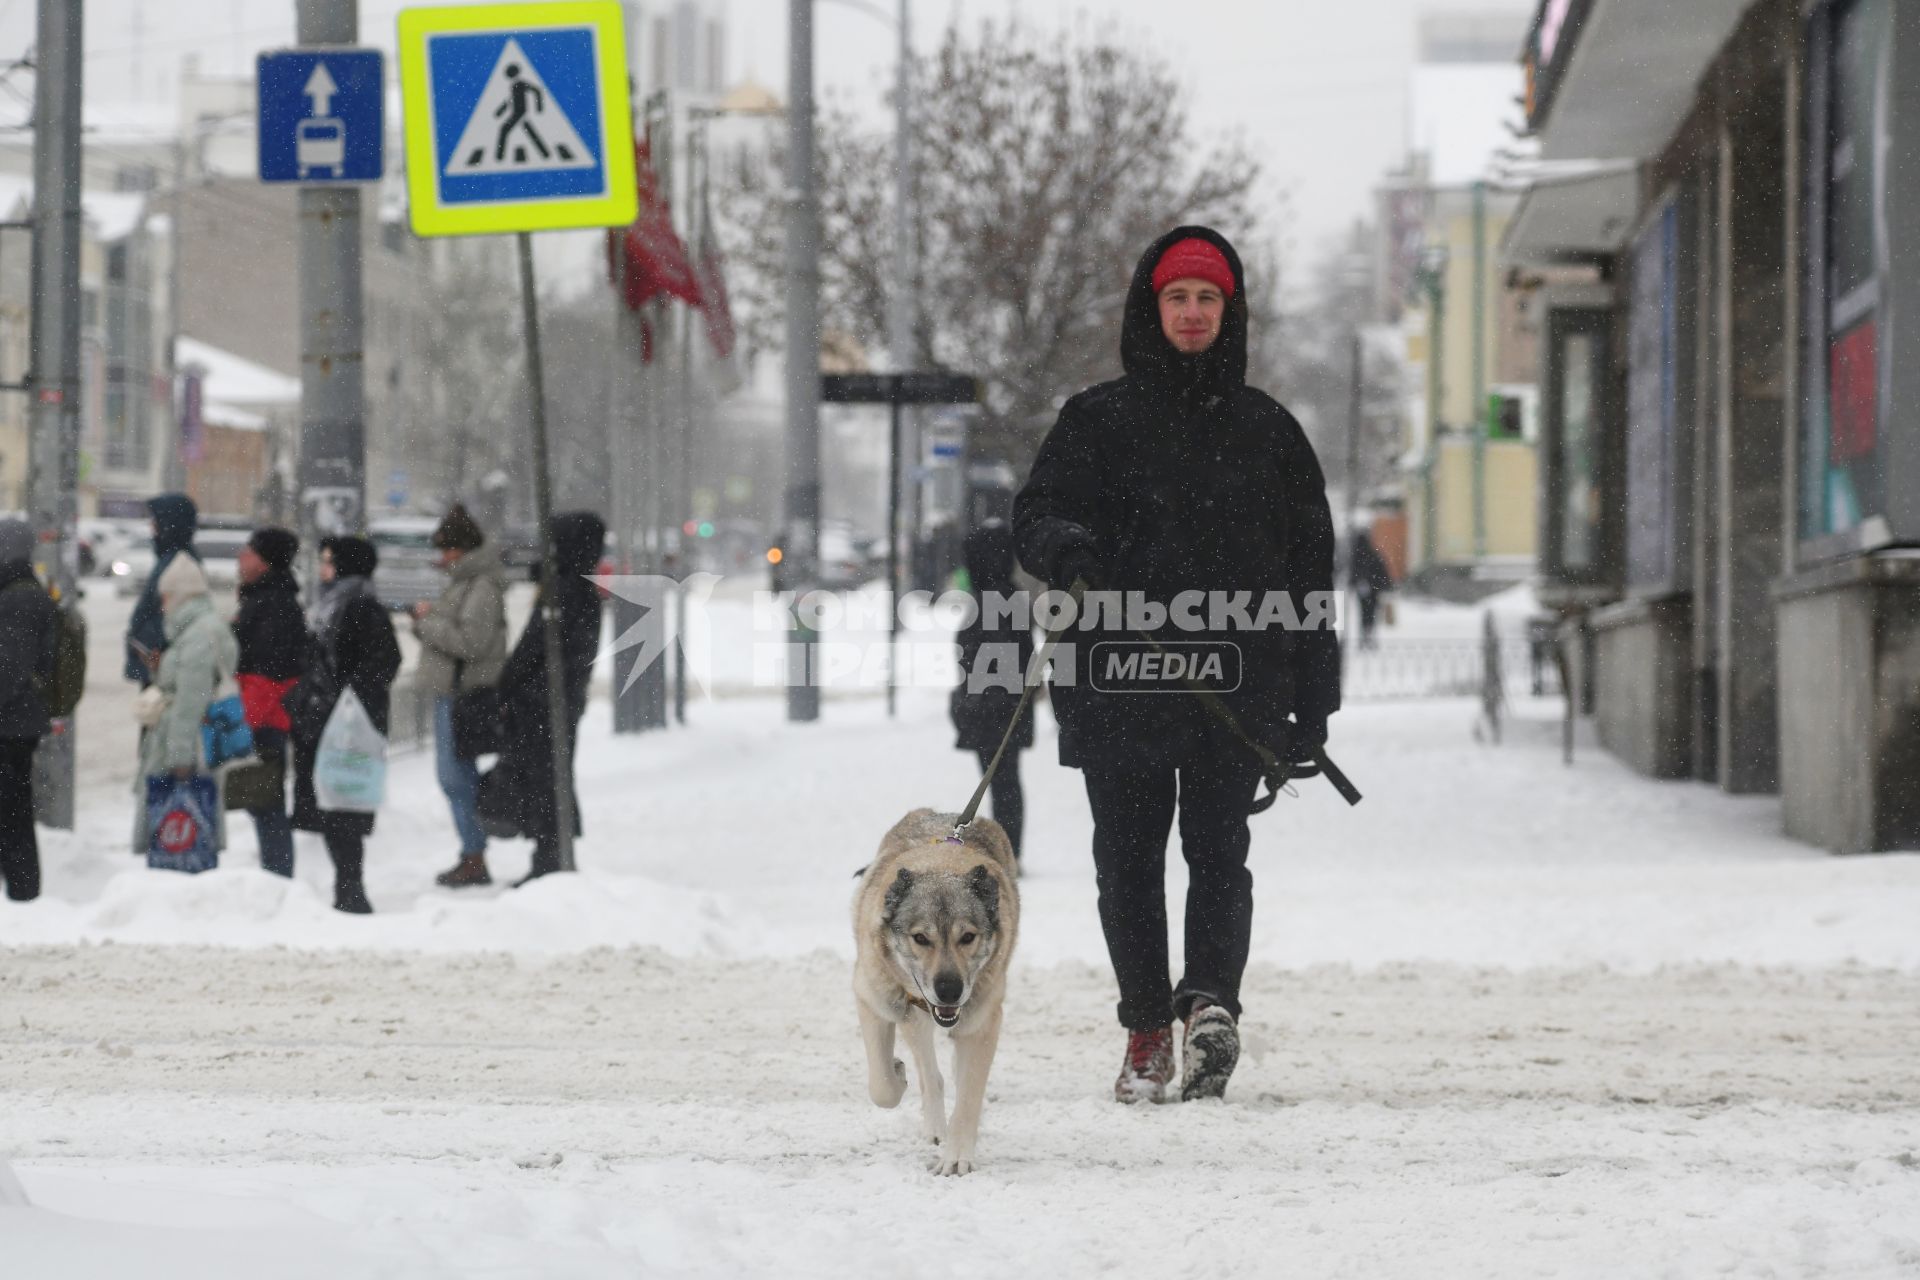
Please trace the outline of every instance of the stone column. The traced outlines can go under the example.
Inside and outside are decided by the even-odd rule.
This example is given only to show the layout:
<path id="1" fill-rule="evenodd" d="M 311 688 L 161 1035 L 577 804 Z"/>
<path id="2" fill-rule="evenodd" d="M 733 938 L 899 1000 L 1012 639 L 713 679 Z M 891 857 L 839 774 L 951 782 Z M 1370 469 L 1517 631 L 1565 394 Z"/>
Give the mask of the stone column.
<path id="1" fill-rule="evenodd" d="M 1723 193 L 1719 203 L 1725 352 L 1716 457 L 1718 516 L 1716 556 L 1720 607 L 1713 621 L 1718 636 L 1717 761 L 1720 786 L 1733 793 L 1765 793 L 1778 789 L 1777 644 L 1772 587 L 1782 563 L 1783 507 L 1780 473 L 1786 442 L 1786 316 L 1784 67 L 1777 49 L 1758 41 L 1740 41 L 1721 68 Z"/>

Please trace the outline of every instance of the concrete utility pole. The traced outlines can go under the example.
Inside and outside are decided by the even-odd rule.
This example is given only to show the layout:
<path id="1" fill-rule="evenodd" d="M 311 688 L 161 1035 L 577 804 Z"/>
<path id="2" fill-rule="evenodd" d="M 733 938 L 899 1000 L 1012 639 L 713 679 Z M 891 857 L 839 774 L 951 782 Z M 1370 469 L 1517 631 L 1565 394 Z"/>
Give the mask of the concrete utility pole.
<path id="1" fill-rule="evenodd" d="M 299 192 L 299 299 L 301 355 L 301 448 L 298 473 L 304 540 L 310 556 L 316 555 L 319 536 L 362 532 L 365 521 L 365 423 L 361 238 L 361 191 L 356 185 L 303 185 Z M 297 0 L 297 39 L 300 46 L 355 45 L 358 41 L 357 0 Z"/>
<path id="2" fill-rule="evenodd" d="M 786 345 L 787 481 L 784 546 L 786 579 L 798 596 L 804 596 L 817 579 L 820 530 L 819 398 L 820 394 L 819 273 L 819 237 L 814 148 L 812 0 L 789 0 L 789 104 Z M 814 634 L 802 625 L 790 632 L 788 720 L 809 722 L 819 717 L 819 694 L 809 662 Z"/>
<path id="3" fill-rule="evenodd" d="M 81 168 L 83 0 L 39 0 L 35 61 L 33 250 L 31 280 L 30 510 L 38 537 L 36 565 L 61 604 L 71 605 L 75 579 L 80 389 L 79 353 L 80 341 Z M 77 753 L 72 721 L 57 721 L 37 753 L 36 806 L 40 821 L 64 830 L 74 827 L 74 767 Z"/>
<path id="4" fill-rule="evenodd" d="M 644 368 L 646 315 L 625 305 L 625 252 L 615 255 L 619 278 L 615 291 L 617 345 L 615 358 L 620 362 L 627 412 L 619 426 L 610 428 L 610 439 L 622 574 L 655 575 L 660 573 L 661 535 L 658 505 L 660 441 L 664 428 L 664 389 L 658 376 Z M 656 582 L 638 600 L 616 592 L 611 602 L 615 636 L 624 636 L 637 627 L 644 643 L 614 653 L 614 721 L 616 733 L 633 733 L 667 726 L 666 663 L 656 661 L 634 676 L 632 668 L 642 652 L 657 652 L 666 635 L 665 596 Z M 665 178 L 657 159 L 662 139 L 672 147 L 666 125 L 668 102 L 665 91 L 655 91 L 642 106 L 640 124 L 657 175 Z"/>
<path id="5" fill-rule="evenodd" d="M 912 87 L 910 21 L 910 0 L 899 0 L 895 143 L 895 212 L 892 310 L 889 319 L 891 364 L 896 373 L 912 372 L 917 362 L 914 349 L 915 295 L 915 247 L 912 174 Z M 919 462 L 917 414 L 895 404 L 890 460 L 888 589 L 893 595 L 894 631 L 901 587 L 899 563 L 901 538 L 918 532 L 918 503 L 912 502 L 905 532 L 893 514 L 899 509 L 904 472 Z M 889 711 L 891 715 L 894 681 L 889 681 Z"/>

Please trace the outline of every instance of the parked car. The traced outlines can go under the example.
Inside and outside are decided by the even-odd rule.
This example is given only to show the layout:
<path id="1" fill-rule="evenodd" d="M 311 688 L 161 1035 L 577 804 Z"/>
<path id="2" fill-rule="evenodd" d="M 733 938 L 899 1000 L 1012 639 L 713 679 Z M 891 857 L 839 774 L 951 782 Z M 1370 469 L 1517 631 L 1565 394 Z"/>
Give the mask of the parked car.
<path id="1" fill-rule="evenodd" d="M 238 583 L 238 556 L 251 534 L 251 528 L 214 527 L 201 529 L 196 535 L 194 545 L 199 554 L 210 587 L 216 590 L 235 589 Z"/>
<path id="2" fill-rule="evenodd" d="M 92 554 L 95 572 L 102 576 L 113 576 L 113 562 L 136 542 L 143 532 L 144 522 L 104 517 L 89 517 L 78 521 L 79 536 Z"/>
<path id="3" fill-rule="evenodd" d="M 378 561 L 374 577 L 375 594 L 388 609 L 407 610 L 417 603 L 435 600 L 446 584 L 446 576 L 437 566 L 438 552 L 431 544 L 431 536 L 440 521 L 433 517 L 390 517 L 370 522 L 367 536 L 377 549 Z"/>
<path id="4" fill-rule="evenodd" d="M 863 539 L 847 526 L 825 525 L 820 532 L 819 586 L 827 590 L 850 590 L 884 573 L 884 556 L 881 570 L 875 569 L 871 553 L 872 539 Z"/>
<path id="5" fill-rule="evenodd" d="M 132 537 L 109 563 L 108 571 L 115 584 L 116 594 L 125 597 L 139 596 L 155 565 L 155 556 L 151 533 L 143 532 Z"/>
<path id="6" fill-rule="evenodd" d="M 518 570 L 530 576 L 536 576 L 541 553 L 537 527 L 531 524 L 509 524 L 497 536 L 503 564 L 509 571 Z"/>

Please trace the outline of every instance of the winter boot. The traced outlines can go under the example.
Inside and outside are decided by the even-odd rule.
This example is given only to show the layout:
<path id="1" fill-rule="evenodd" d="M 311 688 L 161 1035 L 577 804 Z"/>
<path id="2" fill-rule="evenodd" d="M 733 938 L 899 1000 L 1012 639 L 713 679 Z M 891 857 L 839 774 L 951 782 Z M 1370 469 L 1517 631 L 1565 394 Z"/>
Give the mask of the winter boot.
<path id="1" fill-rule="evenodd" d="M 1239 1044 L 1237 1025 L 1231 1013 L 1219 1005 L 1201 999 L 1194 1002 L 1186 1018 L 1183 1041 L 1181 1095 L 1183 1101 L 1223 1097 L 1227 1083 L 1237 1063 Z"/>
<path id="2" fill-rule="evenodd" d="M 463 854 L 454 867 L 436 876 L 436 885 L 452 888 L 490 885 L 492 881 L 484 853 Z"/>
<path id="3" fill-rule="evenodd" d="M 364 890 L 364 886 L 358 881 L 340 883 L 336 884 L 334 909 L 343 913 L 356 914 L 371 914 L 373 910 Z"/>
<path id="4" fill-rule="evenodd" d="M 1166 1101 L 1166 1090 L 1174 1074 L 1172 1027 L 1163 1027 L 1148 1031 L 1130 1031 L 1123 1066 L 1114 1088 L 1115 1100 L 1126 1105 L 1141 1102 L 1160 1103 Z"/>

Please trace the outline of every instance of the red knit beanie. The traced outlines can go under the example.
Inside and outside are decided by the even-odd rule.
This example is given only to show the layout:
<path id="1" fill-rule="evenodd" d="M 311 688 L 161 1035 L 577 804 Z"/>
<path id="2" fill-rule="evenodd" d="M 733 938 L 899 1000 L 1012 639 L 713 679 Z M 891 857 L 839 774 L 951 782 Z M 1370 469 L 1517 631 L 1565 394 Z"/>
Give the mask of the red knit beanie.
<path id="1" fill-rule="evenodd" d="M 1235 292 L 1233 272 L 1225 256 L 1212 242 L 1196 237 L 1190 237 L 1176 242 L 1165 251 L 1152 272 L 1152 286 L 1156 295 L 1174 280 L 1194 278 L 1216 285 L 1229 300 Z"/>

